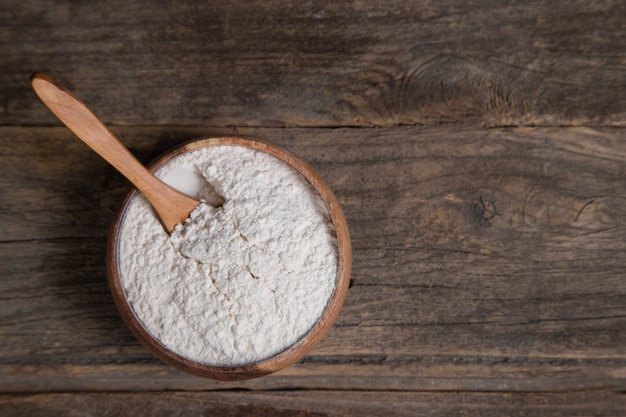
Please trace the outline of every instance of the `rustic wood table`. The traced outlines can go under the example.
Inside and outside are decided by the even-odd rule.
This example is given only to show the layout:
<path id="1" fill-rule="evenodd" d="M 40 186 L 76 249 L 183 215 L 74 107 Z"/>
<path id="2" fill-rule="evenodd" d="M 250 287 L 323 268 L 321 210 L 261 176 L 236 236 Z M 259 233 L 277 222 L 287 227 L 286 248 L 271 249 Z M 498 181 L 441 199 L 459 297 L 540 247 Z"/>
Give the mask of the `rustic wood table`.
<path id="1" fill-rule="evenodd" d="M 577 415 L 626 416 L 626 4 L 622 1 L 318 1 L 86 1 L 3 0 L 0 9 L 0 416 L 206 415 L 251 416 Z M 122 323 L 107 285 L 104 259 L 108 227 L 130 184 L 57 121 L 32 92 L 27 79 L 34 70 L 48 72 L 80 95 L 145 164 L 161 153 L 194 138 L 230 134 L 254 137 L 288 148 L 311 163 L 325 177 L 343 204 L 352 235 L 354 262 L 352 281 L 344 309 L 327 337 L 301 361 L 273 375 L 243 382 L 218 382 L 192 376 L 162 363 L 141 346 Z"/>

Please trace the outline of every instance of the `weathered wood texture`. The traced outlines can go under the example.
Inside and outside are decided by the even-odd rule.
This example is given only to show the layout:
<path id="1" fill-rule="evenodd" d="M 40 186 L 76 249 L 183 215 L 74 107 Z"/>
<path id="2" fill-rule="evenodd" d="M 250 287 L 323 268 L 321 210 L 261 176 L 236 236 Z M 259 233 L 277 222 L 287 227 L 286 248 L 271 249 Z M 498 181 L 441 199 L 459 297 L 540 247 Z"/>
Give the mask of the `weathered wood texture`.
<path id="1" fill-rule="evenodd" d="M 357 415 L 576 415 L 623 416 L 626 406 L 626 129 L 626 3 L 622 1 L 360 1 L 148 1 L 7 0 L 0 2 L 0 388 L 0 415 L 267 415 L 290 416 Z M 128 186 L 122 177 L 63 128 L 31 92 L 27 77 L 35 70 L 46 71 L 68 85 L 146 162 L 170 148 L 194 137 L 228 133 L 251 135 L 291 149 L 320 170 L 344 206 L 353 237 L 354 267 L 352 286 L 336 326 L 315 350 L 300 362 L 272 376 L 244 382 L 220 383 L 183 374 L 153 358 L 124 328 L 106 285 L 104 259 L 107 228 Z M 171 393 L 162 390 L 205 391 Z"/>
<path id="2" fill-rule="evenodd" d="M 27 80 L 31 72 L 43 69 L 67 84 L 108 122 L 119 124 L 161 124 L 231 126 L 385 126 L 401 124 L 435 124 L 462 121 L 492 126 L 515 125 L 577 125 L 584 124 L 624 126 L 626 118 L 626 25 L 626 3 L 620 0 L 563 2 L 553 1 L 365 1 L 334 2 L 268 1 L 191 2 L 187 1 L 107 1 L 103 2 L 4 0 L 0 6 L 0 124 L 31 125 L 57 123 L 30 91 Z"/>
<path id="3" fill-rule="evenodd" d="M 490 129 L 442 126 L 430 128 L 349 129 L 239 129 L 236 133 L 267 140 L 290 149 L 317 167 L 341 200 L 351 229 L 354 251 L 353 284 L 336 325 L 318 347 L 299 363 L 272 376 L 246 382 L 219 383 L 189 376 L 160 363 L 144 350 L 123 326 L 106 285 L 104 261 L 105 238 L 111 218 L 127 188 L 122 177 L 63 128 L 0 127 L 0 227 L 0 341 L 0 390 L 7 392 L 36 391 L 273 388 L 388 390 L 561 391 L 590 389 L 620 391 L 626 390 L 626 227 L 626 142 L 623 129 L 558 128 Z M 207 128 L 145 127 L 114 129 L 142 161 L 194 137 L 234 132 Z"/>
<path id="4" fill-rule="evenodd" d="M 579 416 L 614 417 L 626 414 L 626 402 L 623 394 L 604 393 L 540 394 L 536 393 L 524 394 L 427 393 L 333 392 L 317 391 L 292 392 L 160 393 L 114 394 L 47 394 L 16 396 L 0 396 L 0 412 L 15 417 L 30 417 L 34 415 L 53 417 L 127 415 L 129 410 L 128 404 L 132 404 L 132 415 L 137 417 L 158 416 L 186 416 L 213 415 L 223 417 L 273 417 L 388 416 L 454 416 L 458 415 L 483 417 L 500 416 L 552 416 Z"/>

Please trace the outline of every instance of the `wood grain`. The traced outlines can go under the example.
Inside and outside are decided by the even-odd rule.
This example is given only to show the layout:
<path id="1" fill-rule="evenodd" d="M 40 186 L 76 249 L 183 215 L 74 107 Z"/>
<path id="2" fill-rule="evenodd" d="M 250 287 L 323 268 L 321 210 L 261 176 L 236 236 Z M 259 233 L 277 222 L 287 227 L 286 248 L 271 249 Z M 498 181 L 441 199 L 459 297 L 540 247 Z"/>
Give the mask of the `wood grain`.
<path id="1" fill-rule="evenodd" d="M 127 186 L 122 177 L 63 128 L 0 127 L 0 188 L 0 277 L 0 388 L 3 392 L 97 390 L 222 389 L 226 388 L 277 389 L 532 391 L 606 390 L 623 392 L 626 385 L 626 284 L 623 279 L 626 247 L 625 171 L 626 143 L 622 129 L 559 128 L 485 129 L 450 125 L 427 128 L 412 127 L 381 129 L 229 129 L 162 127 L 123 127 L 114 130 L 144 163 L 163 151 L 192 138 L 230 133 L 255 137 L 285 147 L 311 163 L 327 181 L 342 203 L 352 235 L 354 262 L 352 285 L 337 323 L 317 348 L 295 365 L 272 376 L 249 382 L 218 383 L 183 374 L 159 362 L 140 346 L 122 324 L 106 284 L 104 257 L 107 228 Z"/>
<path id="2" fill-rule="evenodd" d="M 0 7 L 0 125 L 36 125 L 56 123 L 28 88 L 28 76 L 37 69 L 52 74 L 83 98 L 109 124 L 154 124 L 232 126 L 385 126 L 463 122 L 492 126 L 531 125 L 587 125 L 624 126 L 626 113 L 626 29 L 623 23 L 626 3 L 616 0 L 574 2 L 540 1 L 418 1 L 282 2 L 260 1 L 197 2 L 109 1 L 95 4 L 64 0 L 55 2 L 54 8 L 44 1 L 5 0 Z"/>
<path id="3" fill-rule="evenodd" d="M 618 0 L 565 1 L 454 0 L 386 1 L 195 1 L 113 0 L 104 2 L 5 0 L 0 7 L 0 415 L 216 415 L 337 416 L 341 415 L 620 416 L 626 415 L 626 227 L 626 55 L 626 3 Z M 217 382 L 190 376 L 157 360 L 125 329 L 105 282 L 105 237 L 128 184 L 118 173 L 62 127 L 32 93 L 28 80 L 33 71 L 47 71 L 77 93 L 145 164 L 180 143 L 202 136 L 247 135 L 294 151 L 320 171 L 342 203 L 353 239 L 353 280 L 338 321 L 321 343 L 299 362 L 271 376 L 244 382 Z"/>
<path id="4" fill-rule="evenodd" d="M 390 393 L 368 392 L 289 391 L 283 392 L 160 393 L 114 394 L 49 394 L 14 396 L 0 396 L 0 411 L 17 417 L 37 415 L 56 416 L 82 416 L 122 415 L 127 413 L 131 404 L 133 415 L 138 417 L 164 415 L 189 416 L 203 415 L 232 416 L 320 417 L 341 416 L 403 416 L 412 417 L 416 415 L 445 416 L 455 415 L 488 417 L 493 416 L 578 416 L 587 415 L 612 417 L 622 415 L 626 412 L 626 401 L 624 395 L 604 392 L 561 394 L 543 394 L 539 393 L 498 395 L 481 393 L 410 393 L 394 392 Z"/>

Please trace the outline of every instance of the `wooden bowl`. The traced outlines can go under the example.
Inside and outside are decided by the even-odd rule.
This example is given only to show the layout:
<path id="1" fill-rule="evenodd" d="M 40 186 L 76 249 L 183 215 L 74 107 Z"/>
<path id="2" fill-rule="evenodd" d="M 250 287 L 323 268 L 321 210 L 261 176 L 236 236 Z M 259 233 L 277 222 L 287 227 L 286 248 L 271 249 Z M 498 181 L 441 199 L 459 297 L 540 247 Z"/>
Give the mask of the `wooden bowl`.
<path id="1" fill-rule="evenodd" d="M 351 270 L 351 245 L 347 224 L 339 203 L 330 188 L 317 171 L 300 158 L 287 151 L 260 141 L 238 137 L 220 137 L 198 140 L 188 143 L 164 155 L 149 167 L 153 171 L 165 164 L 177 155 L 204 147 L 218 145 L 227 145 L 248 147 L 274 156 L 285 162 L 303 175 L 314 188 L 325 203 L 335 228 L 337 240 L 338 266 L 335 288 L 325 309 L 318 321 L 302 338 L 285 350 L 276 355 L 258 362 L 240 366 L 215 366 L 192 361 L 171 351 L 149 333 L 135 315 L 126 297 L 121 281 L 118 260 L 118 254 L 120 243 L 120 230 L 129 202 L 138 191 L 134 189 L 129 192 L 115 218 L 110 231 L 107 249 L 107 269 L 109 285 L 116 305 L 124 321 L 139 341 L 159 358 L 183 370 L 199 376 L 220 380 L 242 380 L 262 376 L 278 371 L 298 360 L 313 348 L 329 330 L 339 313 L 347 293 Z"/>

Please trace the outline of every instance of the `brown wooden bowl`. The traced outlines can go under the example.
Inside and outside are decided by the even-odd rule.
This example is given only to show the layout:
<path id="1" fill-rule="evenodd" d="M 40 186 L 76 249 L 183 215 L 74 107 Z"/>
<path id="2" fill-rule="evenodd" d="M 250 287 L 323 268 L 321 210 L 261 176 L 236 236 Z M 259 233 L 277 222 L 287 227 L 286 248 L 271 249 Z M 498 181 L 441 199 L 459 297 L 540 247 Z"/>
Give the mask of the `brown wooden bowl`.
<path id="1" fill-rule="evenodd" d="M 125 323 L 140 342 L 159 358 L 183 370 L 199 376 L 222 380 L 242 380 L 266 375 L 282 369 L 298 360 L 311 350 L 329 330 L 339 313 L 347 293 L 351 271 L 351 244 L 346 220 L 336 197 L 318 172 L 306 162 L 286 150 L 252 139 L 237 137 L 219 137 L 199 140 L 188 143 L 162 156 L 149 167 L 153 171 L 162 166 L 177 155 L 207 146 L 220 145 L 242 146 L 261 151 L 274 156 L 285 162 L 302 174 L 314 188 L 325 203 L 335 228 L 338 248 L 338 268 L 335 289 L 321 317 L 311 329 L 303 337 L 290 347 L 278 354 L 265 360 L 241 366 L 214 366 L 192 361 L 169 350 L 149 333 L 135 315 L 127 299 L 121 282 L 118 261 L 119 239 L 120 228 L 129 202 L 138 191 L 133 188 L 126 196 L 110 230 L 107 248 L 107 269 L 109 285 L 116 305 Z"/>

